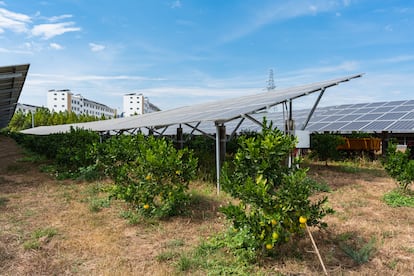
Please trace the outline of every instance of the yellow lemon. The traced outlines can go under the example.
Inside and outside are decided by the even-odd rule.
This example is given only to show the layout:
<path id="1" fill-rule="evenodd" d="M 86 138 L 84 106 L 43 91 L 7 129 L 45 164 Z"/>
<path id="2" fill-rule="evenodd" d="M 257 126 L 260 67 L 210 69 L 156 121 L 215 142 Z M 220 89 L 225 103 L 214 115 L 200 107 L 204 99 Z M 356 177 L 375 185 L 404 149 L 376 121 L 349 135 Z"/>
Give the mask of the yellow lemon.
<path id="1" fill-rule="evenodd" d="M 271 244 L 266 244 L 266 248 L 267 250 L 271 250 L 273 247 L 273 245 Z"/>
<path id="2" fill-rule="evenodd" d="M 151 175 L 149 174 L 144 178 L 149 181 L 150 180 L 152 179 Z"/>
<path id="3" fill-rule="evenodd" d="M 274 219 L 272 219 L 271 222 L 272 225 L 276 225 L 277 223 L 278 222 Z"/>
<path id="4" fill-rule="evenodd" d="M 277 240 L 279 236 L 278 233 L 274 232 L 272 234 L 272 238 L 275 240 Z"/>
<path id="5" fill-rule="evenodd" d="M 306 229 L 304 228 L 306 228 L 306 224 L 302 223 L 300 224 L 300 228 Z"/>
<path id="6" fill-rule="evenodd" d="M 300 216 L 299 221 L 301 224 L 306 224 L 307 220 L 307 218 L 302 216 Z"/>
<path id="7" fill-rule="evenodd" d="M 146 204 L 142 207 L 145 209 L 149 209 L 150 206 L 147 204 Z"/>

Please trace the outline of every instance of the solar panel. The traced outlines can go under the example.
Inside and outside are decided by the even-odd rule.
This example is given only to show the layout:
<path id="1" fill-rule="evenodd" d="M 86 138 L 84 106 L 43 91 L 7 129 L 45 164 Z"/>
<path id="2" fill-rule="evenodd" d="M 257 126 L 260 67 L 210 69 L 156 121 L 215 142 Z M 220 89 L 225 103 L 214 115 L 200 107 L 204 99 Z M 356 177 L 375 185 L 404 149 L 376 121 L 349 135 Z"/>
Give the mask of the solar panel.
<path id="1" fill-rule="evenodd" d="M 385 129 L 393 123 L 395 123 L 392 121 L 374 121 L 367 125 L 362 128 L 361 129 L 361 130 L 366 131 L 375 131 L 379 129 L 385 130 Z"/>
<path id="2" fill-rule="evenodd" d="M 414 105 L 414 100 L 410 100 L 406 102 L 402 105 Z"/>
<path id="3" fill-rule="evenodd" d="M 392 107 L 386 106 L 388 107 L 381 107 L 377 108 L 372 111 L 374 113 L 383 113 L 391 111 L 394 108 Z"/>
<path id="4" fill-rule="evenodd" d="M 376 108 L 361 108 L 356 110 L 352 113 L 355 114 L 365 114 L 370 112 L 374 110 Z"/>
<path id="5" fill-rule="evenodd" d="M 396 112 L 401 111 L 414 111 L 414 106 L 406 105 L 401 105 L 403 106 L 399 106 L 393 109 L 393 112 L 398 111 Z"/>
<path id="6" fill-rule="evenodd" d="M 409 112 L 411 113 L 407 113 L 402 119 L 404 120 L 409 119 L 414 119 L 414 112 Z"/>
<path id="7" fill-rule="evenodd" d="M 388 127 L 387 130 L 400 131 L 410 131 L 414 130 L 414 121 L 410 120 L 412 121 L 398 121 Z"/>
<path id="8" fill-rule="evenodd" d="M 405 115 L 405 113 L 387 113 L 383 115 L 377 120 L 395 120 L 399 119 Z"/>
<path id="9" fill-rule="evenodd" d="M 374 102 L 376 103 L 371 103 L 366 106 L 367 107 L 378 107 L 383 105 L 387 102 Z"/>
<path id="10" fill-rule="evenodd" d="M 338 115 L 334 116 L 327 116 L 321 120 L 319 121 L 322 122 L 334 122 L 343 117 L 342 115 Z"/>
<path id="11" fill-rule="evenodd" d="M 402 104 L 406 102 L 407 101 L 390 101 L 392 102 L 388 102 L 383 105 L 385 106 L 397 106 Z"/>
<path id="12" fill-rule="evenodd" d="M 341 128 L 341 131 L 358 131 L 363 127 L 368 124 L 370 123 L 368 122 L 352 122 L 348 124 Z"/>
<path id="13" fill-rule="evenodd" d="M 340 130 L 346 123 L 342 122 L 336 122 L 328 124 L 326 126 L 320 129 L 321 130 L 331 131 L 335 132 Z"/>
<path id="14" fill-rule="evenodd" d="M 346 110 L 341 110 L 335 113 L 338 115 L 346 115 L 351 113 L 351 110 L 349 109 L 344 109 Z"/>
<path id="15" fill-rule="evenodd" d="M 360 103 L 362 104 L 354 104 L 350 107 L 353 108 L 359 108 L 364 107 L 368 104 L 364 103 Z"/>
<path id="16" fill-rule="evenodd" d="M 347 115 L 339 119 L 338 121 L 353 121 L 362 115 L 358 114 L 350 114 L 352 115 Z"/>
<path id="17" fill-rule="evenodd" d="M 361 74 L 352 76 L 284 89 L 278 89 L 273 92 L 268 92 L 211 102 L 162 111 L 144 114 L 139 116 L 135 116 L 131 119 L 127 118 L 120 118 L 88 123 L 74 124 L 74 127 L 80 127 L 94 131 L 123 130 L 134 129 L 144 127 L 157 127 L 168 126 L 178 124 L 201 122 L 209 122 L 213 125 L 222 123 L 226 123 L 230 120 L 243 117 L 244 115 L 251 114 L 266 107 L 278 104 L 304 96 L 314 92 L 319 92 L 325 89 L 361 76 Z M 58 132 L 66 132 L 70 130 L 70 126 L 66 125 L 59 125 L 39 128 L 35 128 L 22 131 L 23 133 L 32 134 L 45 135 Z"/>
<path id="18" fill-rule="evenodd" d="M 378 119 L 381 115 L 382 117 L 382 113 L 372 113 L 364 115 L 363 115 L 357 119 L 355 120 L 358 121 L 370 121 Z"/>
<path id="19" fill-rule="evenodd" d="M 306 129 L 306 130 L 315 131 L 319 131 L 319 130 L 327 125 L 326 123 L 312 123 L 314 124 L 309 124 L 307 128 Z"/>

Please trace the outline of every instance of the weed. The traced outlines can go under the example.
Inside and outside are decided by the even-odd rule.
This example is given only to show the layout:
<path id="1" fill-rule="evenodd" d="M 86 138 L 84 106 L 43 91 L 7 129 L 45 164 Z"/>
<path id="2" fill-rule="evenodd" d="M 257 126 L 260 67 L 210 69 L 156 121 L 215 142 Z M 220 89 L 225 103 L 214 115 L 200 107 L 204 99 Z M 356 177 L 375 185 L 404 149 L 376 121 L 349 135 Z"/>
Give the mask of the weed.
<path id="1" fill-rule="evenodd" d="M 40 249 L 41 245 L 40 247 L 40 242 L 37 240 L 31 240 L 33 239 L 29 240 L 23 243 L 23 248 L 26 250 L 36 250 Z"/>
<path id="2" fill-rule="evenodd" d="M 124 219 L 127 219 L 129 224 L 131 225 L 135 225 L 139 224 L 143 220 L 142 216 L 138 213 L 131 210 L 124 210 L 120 212 L 120 217 Z"/>
<path id="3" fill-rule="evenodd" d="M 405 193 L 403 192 L 399 189 L 395 189 L 388 193 L 387 193 L 383 196 L 383 200 L 384 200 L 386 204 L 392 207 L 414 207 L 414 195 L 410 193 Z"/>
<path id="4" fill-rule="evenodd" d="M 32 235 L 32 238 L 37 239 L 44 237 L 48 238 L 52 238 L 54 236 L 58 233 L 56 229 L 54 228 L 45 228 L 43 229 L 39 229 L 34 231 Z"/>
<path id="5" fill-rule="evenodd" d="M 173 240 L 172 240 L 168 242 L 167 242 L 166 246 L 169 247 L 180 247 L 184 245 L 185 244 L 183 240 L 181 239 L 175 239 Z"/>
<path id="6" fill-rule="evenodd" d="M 34 231 L 31 235 L 31 238 L 23 243 L 23 246 L 25 250 L 37 250 L 41 248 L 41 242 L 47 242 L 54 236 L 58 233 L 56 229 L 54 228 L 46 228 L 42 229 L 38 229 Z"/>
<path id="7" fill-rule="evenodd" d="M 0 207 L 5 206 L 9 200 L 9 199 L 4 197 L 0 197 Z"/>
<path id="8" fill-rule="evenodd" d="M 361 244 L 364 242 L 358 238 L 357 245 L 352 245 L 345 243 L 340 243 L 340 247 L 347 255 L 353 259 L 356 263 L 361 264 L 368 262 L 372 256 L 376 251 L 376 241 L 375 237 L 372 237 L 369 242 L 368 242 L 361 247 Z"/>
<path id="9" fill-rule="evenodd" d="M 194 263 L 189 257 L 185 256 L 181 256 L 178 261 L 176 265 L 178 269 L 178 270 L 182 272 L 187 271 L 192 267 Z"/>
<path id="10" fill-rule="evenodd" d="M 162 252 L 156 256 L 156 260 L 159 262 L 163 262 L 170 261 L 176 259 L 179 255 L 179 253 L 174 251 L 169 250 L 167 251 Z"/>
<path id="11" fill-rule="evenodd" d="M 390 269 L 395 270 L 396 267 L 398 263 L 398 259 L 394 259 L 390 261 L 387 265 Z"/>
<path id="12" fill-rule="evenodd" d="M 110 199 L 106 198 L 93 198 L 89 200 L 89 210 L 92 212 L 98 212 L 104 208 L 109 208 L 110 206 Z"/>

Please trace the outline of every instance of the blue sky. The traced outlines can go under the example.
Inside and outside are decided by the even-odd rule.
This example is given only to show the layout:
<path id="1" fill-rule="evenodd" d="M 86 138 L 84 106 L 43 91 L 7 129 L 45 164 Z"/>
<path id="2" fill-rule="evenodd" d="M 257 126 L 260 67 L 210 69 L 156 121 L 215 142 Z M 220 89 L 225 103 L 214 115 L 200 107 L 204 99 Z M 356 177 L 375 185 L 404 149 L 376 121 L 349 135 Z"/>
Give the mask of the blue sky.
<path id="1" fill-rule="evenodd" d="M 31 64 L 28 77 L 19 102 L 37 105 L 46 105 L 46 92 L 50 89 L 69 89 L 90 99 L 121 109 L 123 94 L 139 92 L 150 98 L 151 102 L 164 109 L 213 100 L 264 92 L 270 69 L 274 69 L 274 77 L 277 88 L 289 87 L 359 73 L 366 73 L 363 77 L 330 89 L 321 101 L 321 105 L 329 105 L 390 100 L 414 99 L 414 2 L 394 0 L 328 0 L 324 1 L 280 0 L 120 0 L 116 1 L 98 0 L 0 0 L 0 66 L 27 63 Z M 315 97 L 309 97 L 298 102 L 297 107 L 309 107 Z"/>

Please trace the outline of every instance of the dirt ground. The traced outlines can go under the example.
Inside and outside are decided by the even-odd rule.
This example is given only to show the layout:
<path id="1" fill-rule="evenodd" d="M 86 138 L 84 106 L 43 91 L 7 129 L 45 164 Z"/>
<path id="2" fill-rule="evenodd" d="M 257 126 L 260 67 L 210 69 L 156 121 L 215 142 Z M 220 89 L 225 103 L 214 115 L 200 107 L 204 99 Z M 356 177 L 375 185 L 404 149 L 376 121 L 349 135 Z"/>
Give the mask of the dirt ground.
<path id="1" fill-rule="evenodd" d="M 202 240 L 223 230 L 225 222 L 217 209 L 224 199 L 207 198 L 193 211 L 193 215 L 161 221 L 131 224 L 119 214 L 126 208 L 121 202 L 113 202 L 109 208 L 100 208 L 98 212 L 91 209 L 93 200 L 100 199 L 96 187 L 106 186 L 106 182 L 92 183 L 57 180 L 45 173 L 40 172 L 38 164 L 22 161 L 23 154 L 20 148 L 10 139 L 0 136 L 0 275 L 180 275 L 173 263 L 159 261 L 159 256 L 176 243 L 179 251 L 185 252 L 197 246 Z M 331 186 L 332 192 L 320 195 L 328 195 L 330 205 L 337 213 L 326 218 L 328 230 L 312 229 L 313 234 L 330 275 L 414 275 L 414 210 L 410 208 L 390 208 L 381 199 L 383 194 L 394 188 L 395 184 L 380 169 L 353 173 L 343 171 L 337 168 L 312 165 L 310 172 L 311 176 Z M 299 243 L 300 257 L 287 256 L 279 260 L 268 260 L 261 264 L 261 271 L 269 275 L 322 275 L 321 267 L 309 241 L 306 237 Z M 355 252 L 362 254 L 361 248 L 371 240 L 375 243 L 375 250 L 364 263 L 358 264 L 341 249 L 342 245 L 355 246 Z M 194 183 L 193 189 L 208 189 L 205 184 Z M 206 271 L 189 271 L 187 275 L 205 275 Z"/>

